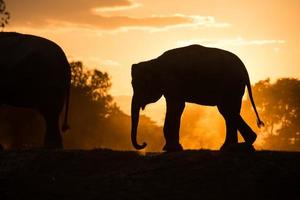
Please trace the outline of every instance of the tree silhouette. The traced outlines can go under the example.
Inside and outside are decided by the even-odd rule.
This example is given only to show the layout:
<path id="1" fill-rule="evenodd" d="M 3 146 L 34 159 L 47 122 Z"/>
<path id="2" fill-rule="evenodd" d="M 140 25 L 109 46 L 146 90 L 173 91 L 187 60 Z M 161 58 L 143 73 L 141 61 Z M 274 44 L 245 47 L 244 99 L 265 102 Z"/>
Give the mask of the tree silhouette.
<path id="1" fill-rule="evenodd" d="M 95 110 L 102 116 L 106 115 L 106 114 L 110 113 L 110 109 L 113 108 L 112 99 L 111 95 L 108 94 L 109 88 L 110 90 L 111 84 L 110 79 L 108 73 L 104 73 L 98 70 L 84 70 L 84 66 L 83 66 L 82 62 L 70 62 L 72 77 L 71 81 L 72 87 L 72 93 L 78 96 L 82 96 L 86 98 L 91 104 L 95 104 L 99 108 Z"/>
<path id="2" fill-rule="evenodd" d="M 6 5 L 4 1 L 5 0 L 0 0 L 0 26 L 2 29 L 7 25 L 10 18 L 10 14 L 6 9 Z"/>
<path id="3" fill-rule="evenodd" d="M 79 148 L 86 148 L 89 146 L 98 146 L 97 144 L 101 143 L 101 126 L 103 122 L 109 115 L 114 108 L 115 105 L 112 102 L 112 97 L 107 93 L 111 85 L 110 79 L 107 73 L 103 73 L 98 70 L 86 70 L 82 62 L 70 62 L 72 76 L 71 81 L 72 89 L 71 87 L 70 116 L 70 123 L 72 127 L 69 134 L 66 135 L 66 147 Z"/>
<path id="4" fill-rule="evenodd" d="M 254 85 L 253 92 L 255 97 L 256 103 L 259 108 L 263 118 L 266 125 L 264 129 L 265 135 L 263 148 L 267 149 L 290 150 L 300 150 L 300 84 L 300 80 L 293 78 L 282 78 L 273 83 L 269 79 L 261 81 Z"/>

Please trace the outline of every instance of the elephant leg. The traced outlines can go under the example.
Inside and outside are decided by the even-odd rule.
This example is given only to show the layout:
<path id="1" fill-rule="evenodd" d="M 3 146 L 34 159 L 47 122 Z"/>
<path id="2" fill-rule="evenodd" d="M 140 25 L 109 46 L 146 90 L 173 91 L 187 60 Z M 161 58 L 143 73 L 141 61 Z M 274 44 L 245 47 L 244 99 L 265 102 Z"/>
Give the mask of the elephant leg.
<path id="1" fill-rule="evenodd" d="M 225 141 L 221 148 L 221 150 L 225 149 L 230 146 L 238 143 L 237 130 L 239 131 L 246 143 L 252 145 L 254 141 L 255 141 L 257 136 L 255 132 L 249 127 L 240 115 L 241 103 L 241 98 L 234 98 L 221 105 L 217 105 L 220 112 L 223 116 L 226 122 L 226 136 Z"/>
<path id="2" fill-rule="evenodd" d="M 218 109 L 220 113 L 221 113 L 225 120 L 226 126 L 226 135 L 224 143 L 221 148 L 221 151 L 229 146 L 239 143 L 238 142 L 238 119 L 237 121 L 240 112 L 241 106 L 241 98 L 231 98 L 219 105 L 218 104 Z"/>
<path id="3" fill-rule="evenodd" d="M 223 118 L 225 118 L 226 128 L 226 135 L 224 143 L 221 148 L 221 150 L 227 147 L 238 143 L 237 130 L 237 126 L 236 121 L 235 121 L 233 116 L 227 116 Z"/>
<path id="4" fill-rule="evenodd" d="M 167 99 L 167 108 L 164 126 L 163 130 L 166 143 L 163 149 L 165 151 L 179 151 L 183 150 L 183 149 L 179 141 L 179 133 L 181 116 L 185 106 L 185 102 L 175 101 Z"/>
<path id="5" fill-rule="evenodd" d="M 46 132 L 44 140 L 44 144 L 46 148 L 53 149 L 62 149 L 63 147 L 62 138 L 60 133 L 59 124 L 59 113 L 47 112 L 43 112 L 43 115 L 45 119 L 46 123 Z"/>
<path id="6" fill-rule="evenodd" d="M 237 119 L 237 121 L 238 129 L 244 139 L 244 140 L 247 144 L 251 144 L 252 145 L 256 139 L 257 135 L 256 134 L 248 125 L 243 119 L 240 115 L 239 115 Z"/>
<path id="7" fill-rule="evenodd" d="M 46 123 L 46 132 L 44 140 L 44 144 L 46 148 L 53 149 L 62 149 L 63 147 L 62 139 L 59 127 L 59 115 L 58 113 L 46 112 L 43 113 Z"/>
<path id="8" fill-rule="evenodd" d="M 43 116 L 45 120 L 46 124 L 46 133 L 44 139 L 44 144 L 46 148 L 53 149 L 61 149 L 63 148 L 63 144 L 62 137 L 60 132 L 59 119 L 60 114 L 62 111 L 64 103 L 64 91 L 57 88 L 48 88 L 47 93 L 40 93 L 40 97 L 41 101 L 37 109 L 38 109 Z"/>

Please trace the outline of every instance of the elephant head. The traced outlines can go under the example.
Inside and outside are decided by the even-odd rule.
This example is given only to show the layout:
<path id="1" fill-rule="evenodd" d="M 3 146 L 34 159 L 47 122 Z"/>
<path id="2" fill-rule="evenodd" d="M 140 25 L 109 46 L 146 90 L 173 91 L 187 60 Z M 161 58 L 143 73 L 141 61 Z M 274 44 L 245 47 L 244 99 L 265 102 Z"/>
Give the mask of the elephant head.
<path id="1" fill-rule="evenodd" d="M 133 93 L 131 108 L 131 137 L 132 143 L 135 148 L 139 150 L 145 148 L 147 144 L 144 142 L 141 146 L 137 141 L 137 131 L 139 119 L 139 112 L 141 108 L 144 109 L 147 104 L 153 103 L 157 101 L 161 98 L 162 94 L 162 88 L 159 74 L 154 68 L 153 61 L 144 62 L 137 64 L 133 64 L 131 73 L 132 77 L 132 81 Z"/>

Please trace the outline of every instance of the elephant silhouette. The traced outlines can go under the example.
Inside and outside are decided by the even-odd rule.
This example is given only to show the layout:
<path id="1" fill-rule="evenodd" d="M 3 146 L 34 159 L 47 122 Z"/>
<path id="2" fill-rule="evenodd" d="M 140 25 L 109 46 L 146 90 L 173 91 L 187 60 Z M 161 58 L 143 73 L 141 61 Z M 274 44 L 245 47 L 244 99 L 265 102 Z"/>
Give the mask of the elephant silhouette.
<path id="1" fill-rule="evenodd" d="M 137 141 L 137 131 L 140 108 L 144 109 L 147 104 L 157 102 L 163 94 L 166 100 L 166 115 L 163 130 L 166 143 L 162 150 L 167 151 L 178 151 L 183 150 L 182 146 L 179 141 L 180 119 L 185 106 L 185 102 L 211 106 L 216 106 L 224 118 L 226 123 L 226 135 L 225 140 L 220 150 L 227 150 L 234 145 L 238 144 L 237 131 L 239 130 L 247 145 L 252 147 L 257 135 L 247 124 L 240 115 L 241 104 L 244 91 L 246 86 L 248 89 L 249 96 L 257 118 L 257 124 L 259 127 L 264 125 L 260 119 L 253 99 L 250 81 L 248 73 L 242 61 L 234 54 L 228 51 L 216 48 L 211 48 L 198 45 L 191 45 L 183 47 L 169 50 L 158 57 L 151 60 L 133 64 L 131 70 L 133 93 L 131 107 L 131 138 L 133 146 L 137 149 L 142 149 L 146 147 L 146 143 L 140 144 Z"/>
<path id="2" fill-rule="evenodd" d="M 66 131 L 69 127 L 67 123 L 70 90 L 71 72 L 70 66 L 63 50 L 55 43 L 47 39 L 36 36 L 12 32 L 0 32 L 0 105 L 4 104 L 19 107 L 31 108 L 40 112 L 44 118 L 46 123 L 46 133 L 44 139 L 44 146 L 47 148 L 63 148 L 63 144 L 59 124 L 59 117 L 65 104 L 65 115 L 62 127 L 62 131 Z"/>

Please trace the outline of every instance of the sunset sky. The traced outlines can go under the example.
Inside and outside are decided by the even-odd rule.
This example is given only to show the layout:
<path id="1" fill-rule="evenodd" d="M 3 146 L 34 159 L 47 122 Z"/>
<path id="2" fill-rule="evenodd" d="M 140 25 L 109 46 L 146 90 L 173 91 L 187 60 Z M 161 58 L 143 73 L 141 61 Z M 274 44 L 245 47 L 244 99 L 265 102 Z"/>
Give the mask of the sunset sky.
<path id="1" fill-rule="evenodd" d="M 300 0 L 274 0 L 270 1 L 252 0 L 241 1 L 237 0 L 166 0 L 162 1 L 154 0 L 25 0 L 6 0 L 7 9 L 11 14 L 11 21 L 4 31 L 14 31 L 42 36 L 57 42 L 65 51 L 70 61 L 81 60 L 88 68 L 96 68 L 108 72 L 112 79 L 112 84 L 111 94 L 117 97 L 121 96 L 125 97 L 132 95 L 130 70 L 132 64 L 157 57 L 166 50 L 195 43 L 210 46 L 217 47 L 232 51 L 242 59 L 249 72 L 252 84 L 262 79 L 269 77 L 273 79 L 280 77 L 300 77 Z M 120 102 L 121 107 L 124 111 L 129 111 L 129 104 Z"/>

